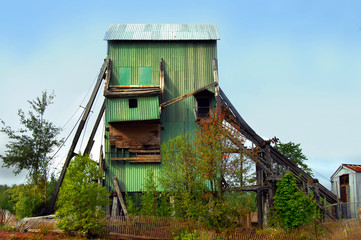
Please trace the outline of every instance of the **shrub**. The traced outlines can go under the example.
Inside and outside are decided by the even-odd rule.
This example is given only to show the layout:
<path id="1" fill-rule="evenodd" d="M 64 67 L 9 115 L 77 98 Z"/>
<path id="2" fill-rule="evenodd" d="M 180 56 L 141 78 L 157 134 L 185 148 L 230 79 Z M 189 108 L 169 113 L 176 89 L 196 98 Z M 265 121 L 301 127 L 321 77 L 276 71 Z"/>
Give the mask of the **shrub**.
<path id="1" fill-rule="evenodd" d="M 67 231 L 77 231 L 89 235 L 101 232 L 104 225 L 103 221 L 105 217 L 105 212 L 99 207 L 106 205 L 108 201 L 107 198 L 109 194 L 107 192 L 105 188 L 94 182 L 94 180 L 103 177 L 103 171 L 98 167 L 96 163 L 87 156 L 79 156 L 81 155 L 75 157 L 69 165 L 64 181 L 60 190 L 58 201 L 58 209 L 55 216 L 59 219 L 58 227 Z"/>
<path id="2" fill-rule="evenodd" d="M 277 188 L 276 193 L 274 199 L 274 208 L 272 212 L 273 213 L 274 223 L 286 229 L 292 229 L 303 225 L 313 221 L 313 217 L 315 216 L 316 212 L 316 206 L 315 202 L 297 188 L 296 181 L 295 177 L 289 172 L 283 176 L 281 181 L 277 183 Z"/>

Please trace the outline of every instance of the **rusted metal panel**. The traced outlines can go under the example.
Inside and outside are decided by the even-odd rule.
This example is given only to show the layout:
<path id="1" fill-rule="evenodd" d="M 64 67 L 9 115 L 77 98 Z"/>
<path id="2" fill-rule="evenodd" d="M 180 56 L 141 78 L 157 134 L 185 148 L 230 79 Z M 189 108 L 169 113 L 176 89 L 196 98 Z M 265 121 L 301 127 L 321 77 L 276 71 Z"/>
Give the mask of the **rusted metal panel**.
<path id="1" fill-rule="evenodd" d="M 104 40 L 218 40 L 220 39 L 217 26 L 213 24 L 111 24 L 105 34 Z"/>
<path id="2" fill-rule="evenodd" d="M 145 120 L 160 119 L 159 104 L 159 96 L 151 96 L 149 97 L 140 97 L 122 98 L 118 98 L 106 99 L 106 108 L 105 119 L 107 123 L 112 122 L 128 121 Z M 130 107 L 131 101 L 135 99 L 137 103 L 137 107 Z"/>
<path id="3" fill-rule="evenodd" d="M 356 172 L 361 172 L 361 165 L 351 164 L 341 164 L 344 166 Z"/>

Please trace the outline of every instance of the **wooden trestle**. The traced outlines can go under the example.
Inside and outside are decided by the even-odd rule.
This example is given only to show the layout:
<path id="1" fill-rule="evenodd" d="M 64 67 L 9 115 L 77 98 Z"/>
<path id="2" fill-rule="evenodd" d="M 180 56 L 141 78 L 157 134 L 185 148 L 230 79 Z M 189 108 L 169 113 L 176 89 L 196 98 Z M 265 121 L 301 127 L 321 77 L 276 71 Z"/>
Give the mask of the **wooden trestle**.
<path id="1" fill-rule="evenodd" d="M 302 190 L 309 195 L 311 190 L 314 194 L 317 205 L 322 211 L 325 217 L 336 218 L 335 214 L 330 211 L 325 204 L 334 205 L 338 203 L 338 197 L 304 171 L 270 145 L 270 140 L 266 141 L 259 136 L 255 132 L 244 120 L 221 89 L 219 89 L 219 96 L 217 102 L 219 106 L 226 114 L 227 122 L 240 132 L 243 136 L 259 148 L 257 160 L 255 160 L 256 168 L 257 185 L 243 188 L 244 191 L 257 191 L 257 205 L 258 225 L 263 227 L 265 218 L 265 212 L 267 208 L 273 205 L 273 198 L 275 194 L 276 186 L 276 182 L 280 180 L 283 174 L 287 171 L 291 171 L 297 178 L 300 183 Z M 321 198 L 323 199 L 323 203 L 321 205 Z"/>

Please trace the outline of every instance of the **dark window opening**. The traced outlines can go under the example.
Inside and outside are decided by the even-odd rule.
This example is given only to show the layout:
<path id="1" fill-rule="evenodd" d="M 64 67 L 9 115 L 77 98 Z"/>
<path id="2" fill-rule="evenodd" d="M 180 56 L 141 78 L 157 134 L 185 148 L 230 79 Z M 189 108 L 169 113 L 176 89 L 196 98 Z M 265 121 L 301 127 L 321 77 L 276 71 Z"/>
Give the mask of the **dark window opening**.
<path id="1" fill-rule="evenodd" d="M 204 118 L 208 117 L 209 112 L 210 108 L 210 98 L 197 98 L 197 114 L 197 118 Z"/>
<path id="2" fill-rule="evenodd" d="M 340 197 L 342 202 L 348 202 L 349 200 L 349 176 L 350 175 L 346 174 L 339 177 L 340 183 Z"/>
<path id="3" fill-rule="evenodd" d="M 137 108 L 138 107 L 137 100 L 138 99 L 129 99 L 129 108 Z"/>

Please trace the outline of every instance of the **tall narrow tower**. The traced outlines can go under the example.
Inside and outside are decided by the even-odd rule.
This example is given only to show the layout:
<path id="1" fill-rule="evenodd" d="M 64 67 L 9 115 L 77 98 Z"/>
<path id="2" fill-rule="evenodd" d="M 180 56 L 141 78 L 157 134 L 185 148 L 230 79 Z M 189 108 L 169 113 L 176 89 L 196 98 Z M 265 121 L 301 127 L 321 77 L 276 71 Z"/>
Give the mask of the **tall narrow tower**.
<path id="1" fill-rule="evenodd" d="M 137 192 L 142 191 L 145 177 L 148 169 L 152 169 L 157 177 L 161 168 L 161 160 L 160 149 L 162 143 L 180 134 L 192 134 L 197 127 L 196 120 L 207 115 L 210 107 L 215 106 L 213 61 L 217 58 L 217 41 L 219 37 L 216 25 L 196 24 L 115 24 L 110 26 L 104 37 L 108 44 L 107 57 L 111 63 L 111 72 L 110 77 L 106 82 L 104 93 L 106 98 L 105 121 L 105 167 L 107 168 L 105 182 L 108 190 L 114 191 L 112 177 L 118 177 L 121 192 Z M 195 91 L 200 89 L 204 91 Z"/>

